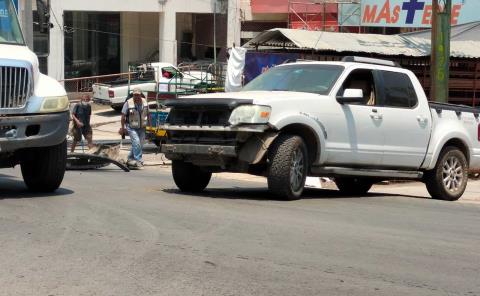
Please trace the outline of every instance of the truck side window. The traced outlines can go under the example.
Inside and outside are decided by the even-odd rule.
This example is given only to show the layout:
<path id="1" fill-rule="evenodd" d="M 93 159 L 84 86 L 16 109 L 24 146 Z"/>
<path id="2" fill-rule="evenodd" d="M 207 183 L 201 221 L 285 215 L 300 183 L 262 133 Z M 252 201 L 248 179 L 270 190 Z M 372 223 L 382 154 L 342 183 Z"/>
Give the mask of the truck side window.
<path id="1" fill-rule="evenodd" d="M 403 73 L 394 72 L 386 71 L 381 71 L 383 79 L 384 97 L 384 101 L 382 105 L 389 107 L 414 108 L 417 105 L 418 99 L 413 85 L 409 76 Z"/>
<path id="2" fill-rule="evenodd" d="M 376 92 L 373 75 L 371 70 L 365 69 L 358 69 L 352 71 L 347 78 L 340 89 L 338 95 L 342 96 L 345 89 L 360 89 L 363 91 L 364 101 L 364 105 L 373 106 L 377 104 L 376 96 Z"/>

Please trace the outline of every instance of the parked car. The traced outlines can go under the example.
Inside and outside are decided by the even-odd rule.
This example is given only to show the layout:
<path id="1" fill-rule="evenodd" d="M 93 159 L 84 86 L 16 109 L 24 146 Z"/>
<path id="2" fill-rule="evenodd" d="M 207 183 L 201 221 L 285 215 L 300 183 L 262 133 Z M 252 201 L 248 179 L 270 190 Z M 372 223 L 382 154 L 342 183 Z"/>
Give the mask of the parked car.
<path id="1" fill-rule="evenodd" d="M 393 62 L 368 58 L 348 57 L 341 62 L 301 62 L 281 65 L 273 68 L 250 82 L 241 92 L 198 95 L 166 103 L 172 109 L 162 129 L 167 130 L 168 138 L 161 150 L 173 161 L 172 172 L 175 183 L 183 191 L 197 192 L 206 188 L 213 172 L 239 172 L 267 176 L 269 190 L 277 196 L 290 200 L 300 198 L 304 188 L 306 176 L 333 177 L 338 188 L 348 194 L 365 194 L 377 182 L 388 179 L 410 179 L 424 181 L 432 198 L 444 200 L 456 200 L 462 196 L 467 184 L 469 167 L 477 170 L 480 166 L 480 134 L 479 109 L 429 102 L 418 80 L 412 72 L 401 68 Z"/>

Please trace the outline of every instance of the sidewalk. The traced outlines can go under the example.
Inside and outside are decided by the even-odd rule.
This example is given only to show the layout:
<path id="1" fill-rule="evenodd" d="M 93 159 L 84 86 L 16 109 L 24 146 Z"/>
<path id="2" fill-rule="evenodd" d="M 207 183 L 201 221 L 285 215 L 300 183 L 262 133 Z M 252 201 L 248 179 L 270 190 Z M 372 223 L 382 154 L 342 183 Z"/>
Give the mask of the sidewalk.
<path id="1" fill-rule="evenodd" d="M 120 126 L 121 114 L 115 111 L 108 106 L 104 106 L 92 104 L 92 109 L 91 124 L 93 131 L 93 141 L 107 141 L 111 140 L 120 141 L 121 137 L 118 133 Z"/>
<path id="2" fill-rule="evenodd" d="M 374 185 L 370 193 L 378 193 L 383 194 L 403 196 L 415 198 L 430 198 L 425 186 L 422 182 L 418 182 L 392 183 L 384 182 L 386 183 Z M 463 196 L 458 202 L 467 203 L 475 203 L 480 205 L 480 180 L 476 180 L 470 179 L 466 190 Z M 260 183 L 267 185 L 267 181 L 266 178 L 244 174 L 230 173 L 223 173 L 219 174 L 214 174 L 214 178 L 226 179 Z M 337 189 L 333 181 L 326 182 L 322 182 L 322 188 L 335 190 Z"/>

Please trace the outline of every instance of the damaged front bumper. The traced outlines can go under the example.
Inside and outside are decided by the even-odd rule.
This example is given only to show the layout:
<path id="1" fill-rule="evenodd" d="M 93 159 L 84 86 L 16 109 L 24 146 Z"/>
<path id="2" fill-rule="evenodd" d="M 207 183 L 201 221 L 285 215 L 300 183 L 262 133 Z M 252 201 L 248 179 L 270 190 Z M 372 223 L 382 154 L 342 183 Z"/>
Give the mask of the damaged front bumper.
<path id="1" fill-rule="evenodd" d="M 218 164 L 224 166 L 226 162 L 236 163 L 240 162 L 248 164 L 255 164 L 260 162 L 263 158 L 270 145 L 279 133 L 267 125 L 227 126 L 182 126 L 164 125 L 160 127 L 166 130 L 168 139 L 166 143 L 162 145 L 162 152 L 170 159 L 181 159 L 195 163 L 200 162 L 205 163 L 207 160 L 212 165 Z M 225 141 L 226 135 L 231 139 L 235 139 L 232 141 Z"/>

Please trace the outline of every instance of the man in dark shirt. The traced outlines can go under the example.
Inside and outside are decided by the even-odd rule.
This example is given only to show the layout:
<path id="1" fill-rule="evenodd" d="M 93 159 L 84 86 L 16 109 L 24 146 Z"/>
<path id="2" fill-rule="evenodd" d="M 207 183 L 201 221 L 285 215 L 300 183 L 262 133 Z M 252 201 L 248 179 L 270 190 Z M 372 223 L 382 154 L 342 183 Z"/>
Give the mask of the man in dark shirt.
<path id="1" fill-rule="evenodd" d="M 91 112 L 90 97 L 88 94 L 83 94 L 81 100 L 81 102 L 76 104 L 72 112 L 73 128 L 73 139 L 71 148 L 71 152 L 74 152 L 77 144 L 81 140 L 83 135 L 87 141 L 89 149 L 93 148 L 92 135 L 92 129 L 90 123 Z"/>

